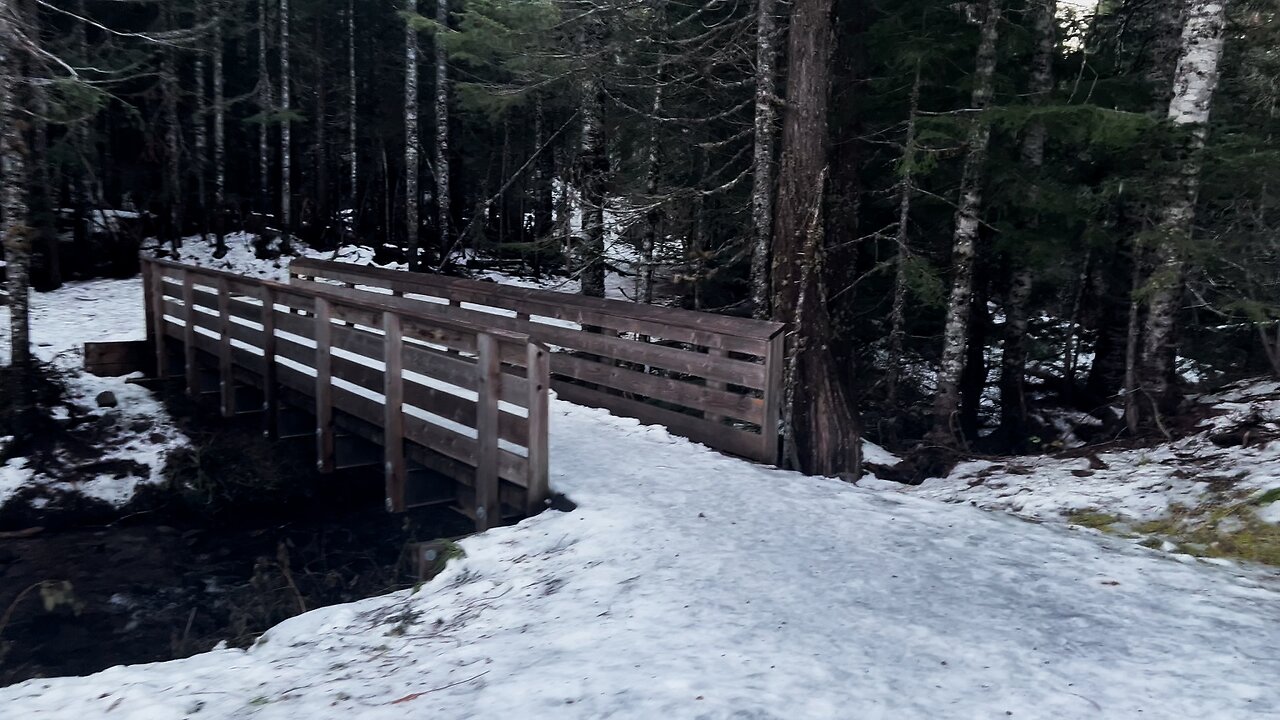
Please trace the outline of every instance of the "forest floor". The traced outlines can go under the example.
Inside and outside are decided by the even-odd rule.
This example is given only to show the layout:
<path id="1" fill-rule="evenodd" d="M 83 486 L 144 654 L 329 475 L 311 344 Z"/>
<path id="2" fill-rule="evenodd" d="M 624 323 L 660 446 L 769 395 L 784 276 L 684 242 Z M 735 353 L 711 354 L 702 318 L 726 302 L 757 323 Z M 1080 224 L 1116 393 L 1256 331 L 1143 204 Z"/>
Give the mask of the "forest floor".
<path id="1" fill-rule="evenodd" d="M 1169 444 L 1087 451 L 1075 457 L 994 459 L 963 464 L 949 477 L 906 490 L 865 479 L 864 487 L 772 469 L 724 456 L 649 425 L 554 400 L 551 415 L 551 483 L 578 505 L 572 513 L 551 512 L 461 541 L 464 554 L 422 587 L 308 612 L 275 626 L 248 649 L 223 648 L 166 663 L 117 667 L 88 677 L 33 680 L 0 690 L 0 706 L 15 716 L 70 719 L 125 718 L 499 717 L 896 718 L 976 717 L 1089 718 L 1273 717 L 1279 714 L 1280 576 L 1266 566 L 1166 552 L 1120 536 L 1126 527 L 1167 517 L 1222 492 L 1260 523 L 1271 519 L 1269 477 L 1280 465 L 1263 443 L 1274 399 L 1259 385 L 1203 401 L 1228 413 L 1205 419 L 1206 428 Z M 117 313 L 141 307 L 141 290 L 120 283 Z M 1085 512 L 1116 517 L 1114 522 L 1083 522 Z M 873 462 L 886 465 L 893 457 L 872 446 Z M 1215 452 L 1211 467 L 1193 462 Z"/>
<path id="2" fill-rule="evenodd" d="M 1191 398 L 1169 440 L 1124 441 L 1089 445 L 1050 455 L 974 459 L 958 464 L 947 477 L 926 479 L 919 487 L 867 478 L 859 485 L 1010 513 L 1039 522 L 1069 524 L 1136 540 L 1148 546 L 1209 559 L 1235 559 L 1280 564 L 1280 381 L 1255 379 Z"/>

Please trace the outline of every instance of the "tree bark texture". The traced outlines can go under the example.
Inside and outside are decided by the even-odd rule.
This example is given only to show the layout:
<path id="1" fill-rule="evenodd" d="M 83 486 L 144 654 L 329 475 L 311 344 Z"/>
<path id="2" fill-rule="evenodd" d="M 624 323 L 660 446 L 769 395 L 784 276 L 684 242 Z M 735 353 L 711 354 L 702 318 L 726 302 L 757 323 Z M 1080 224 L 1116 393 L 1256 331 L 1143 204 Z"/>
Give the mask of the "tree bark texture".
<path id="1" fill-rule="evenodd" d="M 831 328 L 826 306 L 822 252 L 824 243 L 821 218 L 828 158 L 828 117 L 833 37 L 831 0 L 797 0 L 794 6 L 789 37 L 789 70 L 772 253 L 773 318 L 789 324 L 788 398 L 783 431 L 787 462 L 806 473 L 856 477 L 860 469 L 860 439 L 855 413 L 845 393 L 831 348 Z"/>
<path id="2" fill-rule="evenodd" d="M 770 248 L 773 226 L 776 118 L 776 62 L 777 56 L 776 37 L 777 31 L 776 0 L 757 0 L 755 91 L 753 163 L 753 184 L 751 196 L 752 227 L 751 300 L 754 316 L 761 319 L 770 317 Z"/>
<path id="3" fill-rule="evenodd" d="M 1140 413 L 1159 413 L 1176 403 L 1172 382 L 1177 318 L 1183 294 L 1186 256 L 1190 244 L 1209 117 L 1217 84 L 1224 43 L 1227 4 L 1222 0 L 1197 0 L 1188 11 L 1182 39 L 1182 50 L 1175 74 L 1167 118 L 1180 132 L 1183 144 L 1179 149 L 1179 165 L 1169 183 L 1167 198 L 1156 227 L 1156 268 L 1149 282 L 1150 292 L 1138 380 Z"/>
<path id="4" fill-rule="evenodd" d="M 974 114 L 968 137 L 952 246 L 952 284 L 947 311 L 930 440 L 943 446 L 956 446 L 961 442 L 956 424 L 960 398 L 960 381 L 964 369 L 966 348 L 968 343 L 970 310 L 978 235 L 983 209 L 983 188 L 991 131 L 989 119 L 985 115 L 993 94 L 999 22 L 1001 18 L 1001 0 L 987 0 L 976 60 L 970 109 Z"/>

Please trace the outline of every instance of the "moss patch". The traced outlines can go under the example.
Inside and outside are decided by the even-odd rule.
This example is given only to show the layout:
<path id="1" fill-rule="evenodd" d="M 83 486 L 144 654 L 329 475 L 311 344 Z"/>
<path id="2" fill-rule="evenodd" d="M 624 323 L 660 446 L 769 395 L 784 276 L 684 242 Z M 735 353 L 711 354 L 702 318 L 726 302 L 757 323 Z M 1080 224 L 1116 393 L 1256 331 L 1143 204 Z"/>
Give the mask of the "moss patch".
<path id="1" fill-rule="evenodd" d="M 1179 551 L 1198 557 L 1231 559 L 1280 566 L 1280 525 L 1263 522 L 1255 515 L 1255 510 L 1262 501 L 1240 502 L 1238 498 L 1230 500 L 1224 498 L 1225 504 L 1210 503 L 1194 508 L 1174 505 L 1166 517 L 1134 524 L 1130 528 L 1136 535 L 1144 537 L 1143 544 L 1156 547 L 1167 541 L 1177 546 Z"/>
<path id="2" fill-rule="evenodd" d="M 1109 532 L 1120 519 L 1114 515 L 1094 510 L 1079 510 L 1070 512 L 1067 516 L 1067 521 L 1071 524 Z"/>

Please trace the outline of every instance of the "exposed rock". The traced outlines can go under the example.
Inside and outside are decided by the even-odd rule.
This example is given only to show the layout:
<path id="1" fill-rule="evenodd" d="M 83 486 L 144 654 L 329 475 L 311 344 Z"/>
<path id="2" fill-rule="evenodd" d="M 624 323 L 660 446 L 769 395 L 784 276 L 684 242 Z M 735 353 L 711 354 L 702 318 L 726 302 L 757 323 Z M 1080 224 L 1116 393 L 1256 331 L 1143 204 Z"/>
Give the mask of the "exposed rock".
<path id="1" fill-rule="evenodd" d="M 111 408 L 118 407 L 119 403 L 115 394 L 110 391 L 103 391 L 97 395 L 95 400 L 98 407 Z"/>

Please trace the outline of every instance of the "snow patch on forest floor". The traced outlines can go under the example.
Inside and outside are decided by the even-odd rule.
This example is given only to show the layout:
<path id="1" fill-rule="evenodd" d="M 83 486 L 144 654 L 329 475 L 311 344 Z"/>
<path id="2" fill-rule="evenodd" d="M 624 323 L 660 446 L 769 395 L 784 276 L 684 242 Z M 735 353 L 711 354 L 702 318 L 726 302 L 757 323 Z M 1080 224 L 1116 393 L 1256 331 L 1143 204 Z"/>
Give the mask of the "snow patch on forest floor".
<path id="1" fill-rule="evenodd" d="M 35 680 L 0 690 L 0 705 L 16 716 L 60 719 L 183 717 L 287 719 L 324 717 L 553 718 L 923 718 L 954 717 L 1095 718 L 1274 717 L 1280 710 L 1274 679 L 1280 668 L 1280 582 L 1259 570 L 1186 562 L 1106 537 L 902 495 L 873 492 L 830 479 L 810 478 L 729 458 L 636 421 L 554 400 L 551 418 L 552 483 L 580 504 L 574 513 L 551 512 L 461 541 L 465 554 L 423 588 L 315 611 L 280 624 L 248 651 L 223 649 L 168 663 L 114 668 L 89 677 Z"/>
<path id="2" fill-rule="evenodd" d="M 288 283 L 289 262 L 297 257 L 304 257 L 366 265 L 373 264 L 375 249 L 369 246 L 345 245 L 336 250 L 322 251 L 313 249 L 301 243 L 296 243 L 293 248 L 297 255 L 277 255 L 279 249 L 278 240 L 273 240 L 270 248 L 274 257 L 267 259 L 258 259 L 255 244 L 258 240 L 257 234 L 245 232 L 234 232 L 225 236 L 226 254 L 222 257 L 216 257 L 216 248 L 212 236 L 206 242 L 199 235 L 184 238 L 178 262 L 224 271 L 248 277 Z M 406 269 L 400 264 L 391 263 L 377 266 L 389 269 Z"/>
<path id="3" fill-rule="evenodd" d="M 1094 446 L 1055 455 L 982 459 L 962 462 L 946 477 L 928 479 L 915 487 L 866 479 L 860 485 L 951 503 L 963 503 L 985 509 L 1004 511 L 1036 521 L 1072 523 L 1133 536 L 1156 546 L 1182 550 L 1199 555 L 1266 559 L 1230 551 L 1231 538 L 1242 530 L 1271 531 L 1263 526 L 1280 521 L 1280 383 L 1268 380 L 1238 383 L 1219 392 L 1194 398 L 1195 412 L 1206 417 L 1191 435 L 1147 447 Z"/>
<path id="4" fill-rule="evenodd" d="M 336 250 L 319 251 L 299 243 L 294 246 L 295 255 L 282 255 L 265 260 L 258 258 L 255 246 L 258 236 L 252 233 L 238 232 L 226 235 L 227 254 L 216 258 L 216 245 L 197 236 L 184 238 L 179 262 L 238 274 L 242 276 L 288 282 L 289 262 L 298 256 L 399 270 L 407 269 L 403 263 L 374 264 L 376 250 L 370 246 L 344 245 Z M 618 241 L 610 243 L 605 249 L 606 275 L 606 298 L 633 302 L 637 296 L 635 269 L 639 262 L 638 254 L 630 244 Z M 577 276 L 545 275 L 540 278 L 527 277 L 497 269 L 475 269 L 470 273 L 474 279 L 491 281 L 514 286 L 570 293 L 581 293 L 581 283 Z M 463 251 L 460 256 L 462 262 L 478 257 L 473 251 Z M 278 241 L 273 241 L 272 250 L 278 252 Z"/>
<path id="5" fill-rule="evenodd" d="M 127 280 L 100 280 L 72 283 L 52 292 L 31 294 L 31 330 L 35 358 L 55 368 L 68 393 L 62 404 L 52 409 L 57 422 L 92 428 L 95 445 L 79 453 L 63 448 L 60 466 L 70 472 L 51 474 L 39 471 L 30 458 L 14 458 L 0 468 L 0 508 L 19 495 L 28 496 L 29 503 L 38 510 L 67 493 L 75 493 L 119 507 L 129 503 L 140 486 L 162 482 L 165 457 L 174 449 L 187 445 L 189 441 L 173 423 L 162 403 L 149 390 L 128 382 L 126 377 L 102 378 L 83 372 L 83 344 L 89 341 L 143 340 L 145 325 L 142 282 L 138 278 Z M 11 352 L 9 332 L 0 335 L 0 362 L 7 364 Z M 103 392 L 114 393 L 118 407 L 99 407 L 95 399 Z M 9 307 L 0 307 L 0 323 L 9 328 Z"/>

